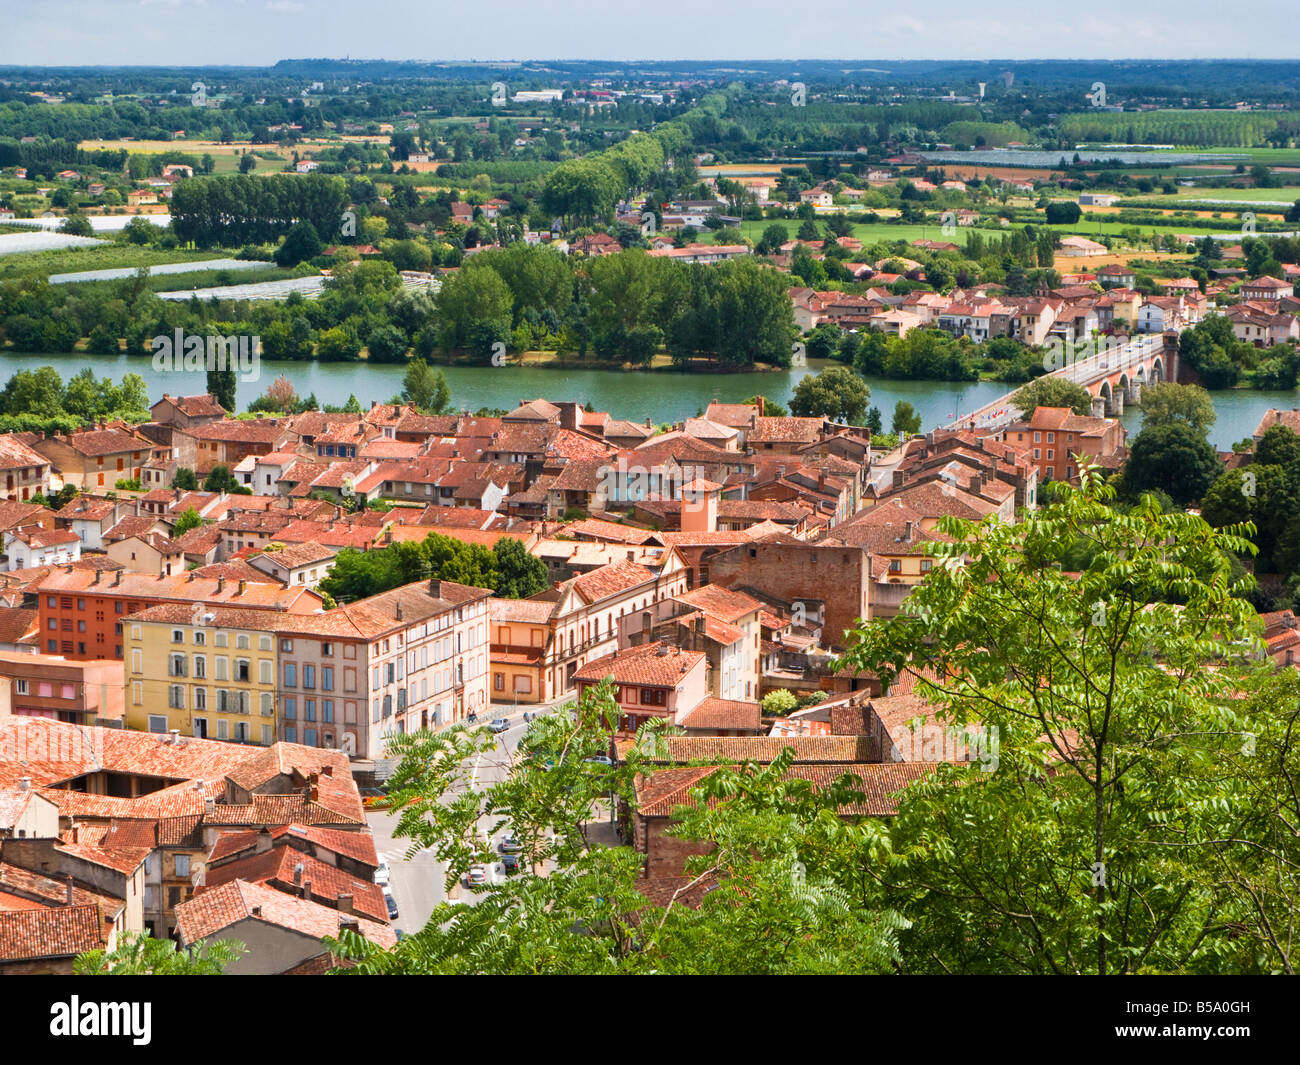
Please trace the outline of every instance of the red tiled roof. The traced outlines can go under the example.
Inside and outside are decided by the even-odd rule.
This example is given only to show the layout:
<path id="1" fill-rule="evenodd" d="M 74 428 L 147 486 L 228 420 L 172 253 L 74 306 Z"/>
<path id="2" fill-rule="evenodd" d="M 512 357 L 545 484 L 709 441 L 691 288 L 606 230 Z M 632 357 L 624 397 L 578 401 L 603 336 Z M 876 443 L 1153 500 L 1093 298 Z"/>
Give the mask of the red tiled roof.
<path id="1" fill-rule="evenodd" d="M 575 673 L 574 680 L 597 682 L 610 675 L 619 683 L 667 687 L 675 687 L 681 679 L 706 658 L 703 652 L 688 651 L 658 643 L 652 643 L 608 654 L 589 662 Z"/>
<path id="2" fill-rule="evenodd" d="M 339 934 L 341 916 L 338 910 L 258 884 L 237 880 L 198 894 L 176 908 L 177 928 L 186 946 L 214 935 L 245 919 L 252 919 L 290 929 L 309 937 L 318 939 Z M 389 926 L 358 917 L 356 921 L 361 934 L 381 947 L 390 948 L 396 943 L 396 936 Z"/>
<path id="3" fill-rule="evenodd" d="M 27 909 L 0 913 L 0 961 L 18 961 L 73 956 L 103 946 L 101 916 L 97 905 Z"/>

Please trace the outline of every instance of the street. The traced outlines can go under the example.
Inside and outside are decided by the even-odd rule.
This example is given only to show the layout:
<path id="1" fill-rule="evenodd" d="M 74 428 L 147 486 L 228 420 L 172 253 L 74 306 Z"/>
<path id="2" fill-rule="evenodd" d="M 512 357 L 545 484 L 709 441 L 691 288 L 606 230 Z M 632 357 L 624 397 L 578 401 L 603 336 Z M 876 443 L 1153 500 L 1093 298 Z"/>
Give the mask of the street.
<path id="1" fill-rule="evenodd" d="M 421 850 L 408 860 L 406 856 L 411 841 L 392 836 L 399 819 L 399 813 L 370 808 L 366 814 L 379 857 L 387 861 L 390 871 L 390 886 L 400 914 L 392 923 L 394 928 L 410 933 L 423 927 L 436 906 L 449 898 L 472 905 L 478 897 L 461 884 L 453 886 L 450 897 L 444 888 L 445 866 L 430 851 Z M 567 698 L 536 707 L 495 704 L 477 723 L 484 726 L 499 716 L 511 722 L 509 729 L 497 735 L 497 747 L 479 755 L 471 771 L 471 786 L 481 791 L 505 779 L 515 748 L 527 729 L 523 714 L 546 713 L 571 700 Z M 489 882 L 495 882 L 506 876 L 500 860 L 499 842 L 506 833 L 500 832 L 491 841 L 498 857 L 487 867 Z M 498 816 L 480 818 L 479 829 L 486 836 Z"/>

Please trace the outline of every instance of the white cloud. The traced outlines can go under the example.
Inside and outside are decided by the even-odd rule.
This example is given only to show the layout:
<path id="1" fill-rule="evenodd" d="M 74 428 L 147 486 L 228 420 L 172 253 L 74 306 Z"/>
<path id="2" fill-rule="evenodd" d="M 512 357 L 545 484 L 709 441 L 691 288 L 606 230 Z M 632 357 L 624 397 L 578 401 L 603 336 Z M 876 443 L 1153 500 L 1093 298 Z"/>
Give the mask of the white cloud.
<path id="1" fill-rule="evenodd" d="M 299 13 L 305 10 L 305 4 L 301 3 L 296 0 L 267 0 L 265 5 L 267 10 L 279 13 Z"/>

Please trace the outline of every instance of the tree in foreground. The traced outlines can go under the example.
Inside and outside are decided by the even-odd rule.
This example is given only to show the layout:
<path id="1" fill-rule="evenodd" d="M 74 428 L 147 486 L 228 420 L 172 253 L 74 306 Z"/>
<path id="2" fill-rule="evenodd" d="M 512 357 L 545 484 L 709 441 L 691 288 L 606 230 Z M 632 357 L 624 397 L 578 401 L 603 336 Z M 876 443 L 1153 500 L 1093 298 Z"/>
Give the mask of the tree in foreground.
<path id="1" fill-rule="evenodd" d="M 863 903 L 857 868 L 868 863 L 878 830 L 845 825 L 832 815 L 836 803 L 861 795 L 833 786 L 816 795 L 803 781 L 788 781 L 789 754 L 768 766 L 717 768 L 675 832 L 713 849 L 692 860 L 677 889 L 654 903 L 638 890 L 643 856 L 629 847 L 610 847 L 588 841 L 591 825 L 606 816 L 610 798 L 634 799 L 635 780 L 661 752 L 662 725 L 644 725 L 624 763 L 614 766 L 595 759 L 607 752 L 620 712 L 608 682 L 586 692 L 581 702 L 537 720 L 512 752 L 481 728 L 407 734 L 393 739 L 389 754 L 399 759 L 386 802 L 401 811 L 397 835 L 410 841 L 410 855 L 428 848 L 448 866 L 447 887 L 453 890 L 470 865 L 495 859 L 479 825 L 485 815 L 494 822 L 493 833 L 508 826 L 520 845 L 520 872 L 503 882 L 470 889 L 479 896 L 473 908 L 449 901 L 437 907 L 426 927 L 385 952 L 348 932 L 333 947 L 358 962 L 348 973 L 529 974 L 883 972 L 895 965 L 899 917 Z M 471 768 L 479 757 L 499 760 L 508 773 L 503 781 L 480 793 L 470 786 Z"/>
<path id="2" fill-rule="evenodd" d="M 904 794 L 888 848 L 864 874 L 911 924 L 899 937 L 906 971 L 933 973 L 1168 973 L 1292 971 L 1297 927 L 1293 911 L 1300 855 L 1296 790 L 1283 781 L 1300 768 L 1293 734 L 1300 702 L 1275 697 L 1274 688 L 1297 689 L 1294 675 L 1246 657 L 1260 647 L 1249 635 L 1254 613 L 1243 597 L 1250 579 L 1234 581 L 1231 555 L 1250 553 L 1249 526 L 1219 529 L 1188 513 L 1165 513 L 1148 497 L 1123 514 L 1107 504 L 1113 493 L 1089 467 L 1080 488 L 1063 487 L 1053 502 L 1015 524 L 941 519 L 939 529 L 952 539 L 925 545 L 934 567 L 896 618 L 871 622 L 853 632 L 843 664 L 873 671 L 887 684 L 902 673 L 922 673 L 917 690 L 937 706 L 944 725 L 980 729 L 983 765 L 943 764 Z M 1062 568 L 1059 559 L 1082 540 L 1090 547 L 1081 573 Z"/>
<path id="3" fill-rule="evenodd" d="M 153 938 L 146 933 L 123 932 L 113 951 L 95 950 L 78 955 L 74 962 L 74 975 L 220 975 L 246 952 L 245 944 L 234 940 L 202 941 L 187 949 L 179 949 L 173 940 Z"/>

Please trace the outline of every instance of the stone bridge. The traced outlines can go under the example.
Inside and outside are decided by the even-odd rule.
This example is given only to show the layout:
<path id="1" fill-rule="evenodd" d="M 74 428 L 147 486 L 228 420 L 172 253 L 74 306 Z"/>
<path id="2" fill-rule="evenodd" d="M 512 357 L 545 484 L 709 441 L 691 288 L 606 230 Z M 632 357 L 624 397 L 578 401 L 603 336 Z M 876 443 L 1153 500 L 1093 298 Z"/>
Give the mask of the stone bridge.
<path id="1" fill-rule="evenodd" d="M 1110 346 L 1108 338 L 1049 346 L 1048 358 L 1063 365 L 1043 376 L 1064 378 L 1082 385 L 1093 396 L 1092 411 L 1094 416 L 1120 416 L 1127 405 L 1140 404 L 1141 388 L 1161 382 L 1177 380 L 1177 333 L 1137 335 L 1122 344 Z M 963 414 L 944 427 L 951 429 L 996 429 L 1017 420 L 1021 414 L 1011 401 L 1018 388 L 970 413 Z M 1088 353 L 1099 342 L 1103 350 Z"/>

